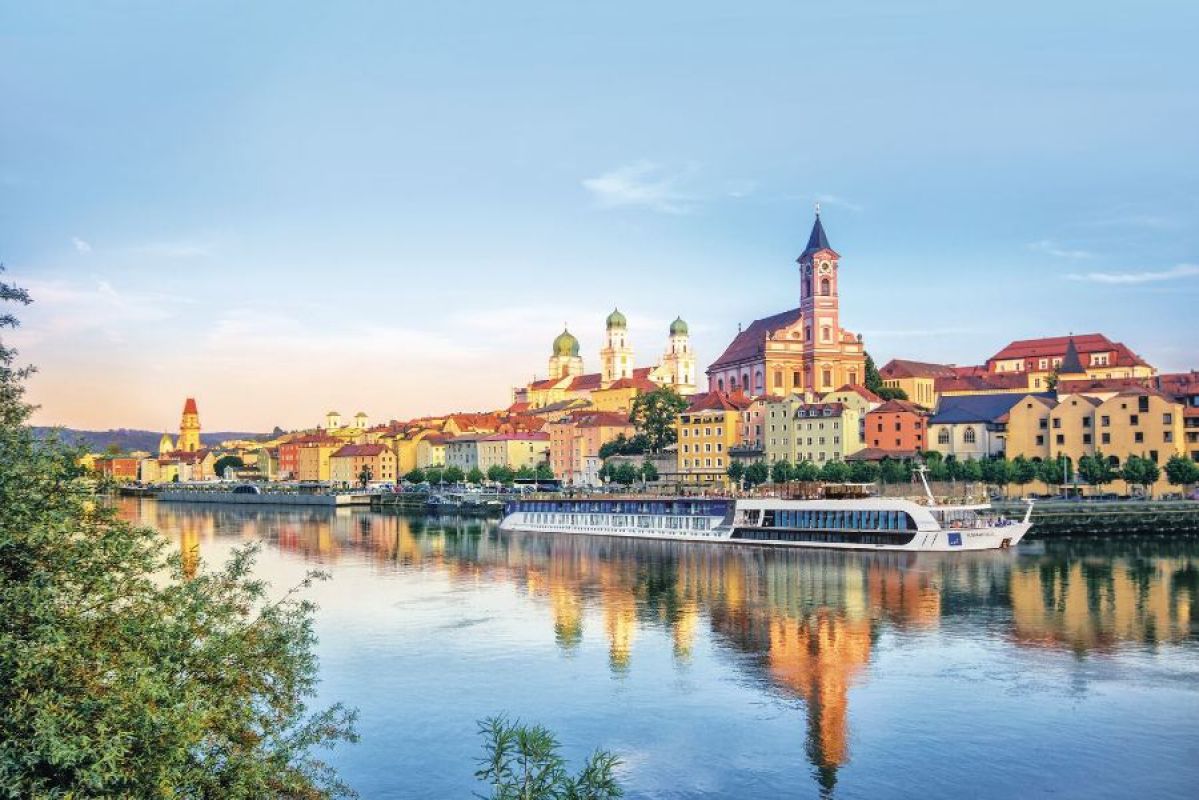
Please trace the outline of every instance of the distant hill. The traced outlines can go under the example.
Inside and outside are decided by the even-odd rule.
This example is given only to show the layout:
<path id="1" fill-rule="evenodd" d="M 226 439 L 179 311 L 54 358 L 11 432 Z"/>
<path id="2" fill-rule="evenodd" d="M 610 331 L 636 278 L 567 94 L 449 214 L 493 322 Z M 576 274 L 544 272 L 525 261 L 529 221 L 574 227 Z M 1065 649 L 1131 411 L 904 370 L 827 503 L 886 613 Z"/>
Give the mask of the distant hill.
<path id="1" fill-rule="evenodd" d="M 43 437 L 56 430 L 60 431 L 64 440 L 70 443 L 82 442 L 91 452 L 101 452 L 111 445 L 115 445 L 125 451 L 146 451 L 156 453 L 162 435 L 161 431 L 118 429 L 103 431 L 92 431 L 41 426 L 32 428 L 36 436 Z M 222 441 L 233 439 L 268 439 L 272 435 L 267 433 L 203 431 L 201 436 L 202 442 L 208 445 L 215 445 Z"/>

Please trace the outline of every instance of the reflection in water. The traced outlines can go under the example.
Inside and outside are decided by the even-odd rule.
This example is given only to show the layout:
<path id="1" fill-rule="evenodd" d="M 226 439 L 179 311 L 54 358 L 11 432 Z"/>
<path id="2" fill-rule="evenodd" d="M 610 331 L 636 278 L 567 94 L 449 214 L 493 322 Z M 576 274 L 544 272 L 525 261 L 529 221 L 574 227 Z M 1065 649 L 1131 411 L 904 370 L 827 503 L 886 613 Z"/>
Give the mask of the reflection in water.
<path id="1" fill-rule="evenodd" d="M 774 690 L 802 700 L 807 713 L 806 752 L 820 787 L 831 792 L 840 768 L 850 761 L 850 690 L 865 679 L 877 640 L 884 630 L 936 633 L 956 620 L 984 614 L 988 633 L 1020 646 L 1062 648 L 1081 654 L 1144 644 L 1180 643 L 1193 638 L 1191 612 L 1199 586 L 1198 547 L 1194 541 L 1049 542 L 1039 551 L 947 554 L 855 553 L 526 534 L 504 535 L 490 521 L 436 520 L 355 511 L 218 509 L 131 502 L 124 507 L 129 517 L 177 536 L 194 570 L 196 552 L 217 535 L 263 540 L 314 561 L 335 562 L 349 552 L 389 569 L 435 570 L 457 581 L 511 584 L 541 603 L 559 649 L 571 656 L 588 636 L 605 636 L 611 673 L 619 679 L 636 669 L 638 632 L 656 626 L 669 634 L 677 664 L 689 663 L 700 631 L 748 657 L 738 661 Z M 598 610 L 603 631 L 586 629 L 587 610 Z"/>

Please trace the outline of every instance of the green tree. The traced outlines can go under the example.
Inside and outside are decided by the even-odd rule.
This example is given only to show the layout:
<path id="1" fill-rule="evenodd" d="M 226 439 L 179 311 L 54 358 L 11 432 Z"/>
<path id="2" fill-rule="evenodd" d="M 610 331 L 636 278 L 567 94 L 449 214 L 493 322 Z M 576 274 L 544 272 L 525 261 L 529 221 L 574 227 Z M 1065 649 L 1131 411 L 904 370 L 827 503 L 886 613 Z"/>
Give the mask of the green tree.
<path id="1" fill-rule="evenodd" d="M 465 478 L 468 483 L 475 485 L 481 484 L 485 478 L 484 473 L 477 467 L 472 467 L 466 474 Z"/>
<path id="2" fill-rule="evenodd" d="M 881 376 L 873 359 L 869 353 L 865 353 L 864 382 L 865 388 L 881 397 L 881 393 L 884 388 Z"/>
<path id="3" fill-rule="evenodd" d="M 740 486 L 745 473 L 745 467 L 743 463 L 739 461 L 732 461 L 726 470 L 726 473 L 731 481 L 736 486 Z"/>
<path id="4" fill-rule="evenodd" d="M 1109 461 L 1100 451 L 1093 454 L 1080 457 L 1078 465 L 1078 475 L 1089 485 L 1100 488 L 1116 479 L 1118 474 Z"/>
<path id="5" fill-rule="evenodd" d="M 213 466 L 214 474 L 220 478 L 224 478 L 226 469 L 230 467 L 237 469 L 242 469 L 245 465 L 243 459 L 238 456 L 230 454 L 217 459 Z"/>
<path id="6" fill-rule="evenodd" d="M 598 476 L 602 482 L 614 482 L 615 464 L 608 460 L 605 460 L 598 471 Z"/>
<path id="7" fill-rule="evenodd" d="M 837 460 L 827 461 L 820 467 L 820 480 L 831 483 L 842 483 L 848 480 L 850 472 L 850 468 L 844 461 Z"/>
<path id="8" fill-rule="evenodd" d="M 1161 473 L 1159 466 L 1151 459 L 1134 455 L 1130 455 L 1126 460 L 1121 471 L 1121 476 L 1127 483 L 1140 486 L 1148 495 L 1151 486 L 1159 480 Z"/>
<path id="9" fill-rule="evenodd" d="M 410 483 L 415 484 L 423 483 L 426 479 L 426 475 L 425 471 L 419 468 L 414 468 L 405 476 L 405 480 Z"/>
<path id="10" fill-rule="evenodd" d="M 515 479 L 526 481 L 533 480 L 537 477 L 536 472 L 533 468 L 527 465 L 522 465 L 516 472 Z"/>
<path id="11" fill-rule="evenodd" d="M 442 473 L 442 478 L 446 483 L 457 484 L 462 482 L 465 478 L 465 473 L 461 468 L 455 465 L 450 465 L 445 468 Z"/>
<path id="12" fill-rule="evenodd" d="M 880 480 L 885 484 L 896 484 L 905 482 L 910 480 L 910 469 L 901 461 L 887 457 L 885 457 L 879 462 Z"/>
<path id="13" fill-rule="evenodd" d="M 960 478 L 965 481 L 976 482 L 982 481 L 984 472 L 982 463 L 977 460 L 971 458 L 964 461 L 959 462 Z"/>
<path id="14" fill-rule="evenodd" d="M 529 726 L 500 717 L 491 717 L 479 723 L 479 731 L 485 741 L 485 756 L 479 761 L 480 767 L 474 776 L 489 787 L 491 800 L 606 800 L 623 797 L 623 791 L 615 777 L 615 771 L 621 762 L 614 754 L 597 750 L 584 763 L 580 772 L 573 776 L 568 773 L 564 759 L 559 754 L 560 745 L 550 731 L 539 725 Z"/>
<path id="15" fill-rule="evenodd" d="M 1010 462 L 1010 473 L 1011 481 L 1022 487 L 1036 480 L 1038 472 L 1037 462 L 1033 462 L 1022 455 L 1019 455 Z"/>
<path id="16" fill-rule="evenodd" d="M 489 468 L 487 478 L 493 482 L 505 485 L 511 485 L 515 477 L 515 472 L 511 467 L 503 465 L 494 465 Z"/>
<path id="17" fill-rule="evenodd" d="M 771 478 L 774 483 L 778 484 L 785 483 L 791 479 L 793 474 L 792 468 L 789 462 L 784 459 L 775 462 L 771 467 Z"/>
<path id="18" fill-rule="evenodd" d="M 1184 487 L 1199 482 L 1199 465 L 1192 459 L 1180 454 L 1176 454 L 1169 459 L 1165 467 L 1165 471 L 1168 482 L 1172 485 Z"/>
<path id="19" fill-rule="evenodd" d="M 813 463 L 807 460 L 803 460 L 794 467 L 793 474 L 795 480 L 806 482 L 813 482 L 819 479 L 820 469 Z"/>
<path id="20" fill-rule="evenodd" d="M 373 479 L 373 473 L 369 465 L 364 465 L 357 477 L 360 485 L 364 490 Z"/>
<path id="21" fill-rule="evenodd" d="M 769 478 L 769 468 L 765 462 L 761 461 L 756 461 L 748 466 L 745 470 L 744 478 L 747 486 L 752 487 L 760 485 L 766 482 Z"/>
<path id="22" fill-rule="evenodd" d="M 856 483 L 872 483 L 878 480 L 880 471 L 877 464 L 867 461 L 854 461 L 850 463 L 850 471 L 849 480 Z"/>
<path id="23" fill-rule="evenodd" d="M 985 460 L 981 464 L 983 480 L 990 484 L 1005 487 L 1011 482 L 1011 465 L 1004 456 Z"/>
<path id="24" fill-rule="evenodd" d="M 662 387 L 654 391 L 639 395 L 634 399 L 630 415 L 630 421 L 647 442 L 649 452 L 656 453 L 677 441 L 677 433 L 676 424 L 678 415 L 687 408 L 687 402 L 672 387 Z"/>
<path id="25" fill-rule="evenodd" d="M 546 481 L 553 480 L 555 476 L 551 465 L 547 462 L 542 461 L 537 464 L 534 469 L 534 476 L 539 480 Z"/>
<path id="26" fill-rule="evenodd" d="M 639 479 L 639 470 L 630 463 L 626 462 L 622 462 L 613 469 L 612 478 L 615 482 L 627 487 L 631 485 Z"/>
<path id="27" fill-rule="evenodd" d="M 642 462 L 641 469 L 641 476 L 642 480 L 648 483 L 651 482 L 656 482 L 660 477 L 659 472 L 655 465 L 651 462 L 647 460 Z"/>
<path id="28" fill-rule="evenodd" d="M 1037 478 L 1048 486 L 1061 486 L 1066 483 L 1067 467 L 1065 460 L 1061 458 L 1050 458 L 1041 462 L 1037 465 L 1036 472 Z"/>
<path id="29" fill-rule="evenodd" d="M 613 440 L 603 443 L 600 447 L 598 453 L 599 458 L 605 461 L 612 456 L 623 454 L 628 441 L 625 434 L 621 433 Z"/>
<path id="30" fill-rule="evenodd" d="M 23 401 L 23 381 L 30 371 L 13 366 L 14 352 L 0 344 L 0 731 L 0 792 L 9 797 L 218 797 L 321 798 L 350 794 L 332 770 L 312 755 L 314 749 L 354 738 L 352 713 L 336 706 L 309 716 L 304 704 L 315 695 L 317 676 L 312 604 L 297 594 L 321 576 L 314 572 L 296 589 L 277 598 L 252 572 L 257 546 L 239 547 L 220 570 L 173 553 L 161 533 L 122 522 L 113 508 L 99 503 L 81 482 L 80 451 L 53 437 L 38 442 L 27 425 L 31 407 Z M 24 291 L 0 282 L 0 299 L 28 303 Z M 0 315 L 0 328 L 16 325 L 11 315 Z"/>
<path id="31" fill-rule="evenodd" d="M 119 444 L 111 443 L 104 448 L 104 455 L 113 456 L 123 455 L 125 451 Z"/>

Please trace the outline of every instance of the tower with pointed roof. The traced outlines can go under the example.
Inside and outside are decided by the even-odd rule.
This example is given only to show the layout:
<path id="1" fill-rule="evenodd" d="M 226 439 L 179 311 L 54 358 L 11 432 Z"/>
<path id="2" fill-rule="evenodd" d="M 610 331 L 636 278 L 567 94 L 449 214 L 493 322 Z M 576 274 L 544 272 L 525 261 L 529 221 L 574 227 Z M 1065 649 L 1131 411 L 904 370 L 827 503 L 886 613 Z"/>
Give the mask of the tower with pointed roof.
<path id="1" fill-rule="evenodd" d="M 194 452 L 202 449 L 200 438 L 201 429 L 196 401 L 190 397 L 186 399 L 181 418 L 177 447 L 177 451 Z"/>
<path id="2" fill-rule="evenodd" d="M 800 274 L 799 307 L 757 320 L 739 332 L 722 354 L 707 370 L 709 390 L 746 393 L 751 396 L 799 394 L 806 392 L 825 394 L 847 384 L 859 384 L 865 378 L 864 345 L 860 337 L 841 327 L 839 315 L 839 254 L 831 247 L 818 208 L 806 245 L 797 259 Z"/>
<path id="3" fill-rule="evenodd" d="M 177 450 L 174 441 L 168 433 L 164 433 L 160 439 L 158 451 L 160 459 Z"/>
<path id="4" fill-rule="evenodd" d="M 604 385 L 626 378 L 632 377 L 634 368 L 634 353 L 628 338 L 627 323 L 626 317 L 617 308 L 606 318 L 605 346 L 601 351 L 601 379 Z"/>
<path id="5" fill-rule="evenodd" d="M 661 365 L 666 383 L 674 387 L 680 394 L 689 395 L 696 392 L 696 367 L 694 353 L 691 348 L 688 324 L 678 316 L 669 326 L 667 348 L 662 359 Z"/>

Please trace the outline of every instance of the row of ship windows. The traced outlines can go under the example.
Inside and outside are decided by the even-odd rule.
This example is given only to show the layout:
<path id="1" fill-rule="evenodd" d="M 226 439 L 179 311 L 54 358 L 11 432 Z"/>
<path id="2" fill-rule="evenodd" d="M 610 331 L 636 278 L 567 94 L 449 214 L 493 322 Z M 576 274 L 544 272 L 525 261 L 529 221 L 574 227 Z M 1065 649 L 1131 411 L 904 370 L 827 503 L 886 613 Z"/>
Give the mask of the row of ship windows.
<path id="1" fill-rule="evenodd" d="M 913 530 L 917 527 L 914 519 L 906 512 L 891 510 L 820 511 L 804 510 L 778 510 L 773 512 L 767 511 L 765 518 L 765 527 L 825 529 L 882 530 Z"/>
<path id="2" fill-rule="evenodd" d="M 650 516 L 624 515 L 547 513 L 533 513 L 529 512 L 524 514 L 522 521 L 535 524 L 583 526 L 597 527 L 705 531 L 709 529 L 711 520 L 705 517 Z"/>
<path id="3" fill-rule="evenodd" d="M 902 545 L 910 543 L 916 534 L 912 531 L 905 534 L 892 534 L 832 531 L 827 532 L 809 531 L 779 531 L 755 529 L 746 529 L 735 532 L 732 538 L 746 540 L 804 542 L 840 544 L 889 545 Z"/>

